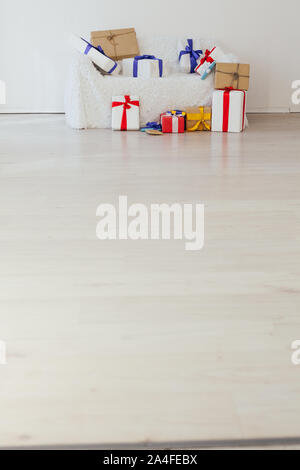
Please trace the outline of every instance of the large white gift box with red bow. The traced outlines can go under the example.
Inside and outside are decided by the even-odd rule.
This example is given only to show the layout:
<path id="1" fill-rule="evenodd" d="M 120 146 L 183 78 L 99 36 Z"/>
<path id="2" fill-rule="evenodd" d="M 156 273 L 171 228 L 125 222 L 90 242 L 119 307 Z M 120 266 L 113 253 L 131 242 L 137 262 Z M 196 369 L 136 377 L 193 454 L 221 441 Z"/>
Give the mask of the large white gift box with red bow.
<path id="1" fill-rule="evenodd" d="M 241 132 L 245 129 L 246 115 L 246 92 L 230 89 L 225 90 L 217 90 L 213 93 L 212 112 L 212 132 Z"/>
<path id="2" fill-rule="evenodd" d="M 224 54 L 222 50 L 218 47 L 216 46 L 210 50 L 206 50 L 203 57 L 198 60 L 197 62 L 198 64 L 196 68 L 195 67 L 195 72 L 199 74 L 200 75 L 202 80 L 204 80 L 212 71 L 215 67 L 217 62 L 221 62 L 223 60 Z"/>
<path id="3" fill-rule="evenodd" d="M 140 104 L 138 96 L 125 95 L 123 96 L 114 96 L 112 99 L 112 129 L 115 130 L 127 131 L 128 130 L 140 130 L 140 123 L 139 108 Z"/>
<path id="4" fill-rule="evenodd" d="M 70 42 L 72 46 L 91 60 L 95 64 L 104 72 L 108 74 L 115 75 L 119 75 L 121 68 L 119 64 L 110 58 L 105 55 L 103 50 L 99 45 L 97 48 L 84 39 L 75 35 L 70 35 Z"/>

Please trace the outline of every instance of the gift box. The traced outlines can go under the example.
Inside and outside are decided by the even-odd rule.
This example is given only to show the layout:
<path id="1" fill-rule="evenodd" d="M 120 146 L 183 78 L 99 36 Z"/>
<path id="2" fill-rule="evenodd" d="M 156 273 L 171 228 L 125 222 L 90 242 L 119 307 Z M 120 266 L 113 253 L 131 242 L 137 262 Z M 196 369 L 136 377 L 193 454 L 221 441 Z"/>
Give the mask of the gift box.
<path id="1" fill-rule="evenodd" d="M 184 133 L 185 129 L 185 113 L 179 112 L 174 112 L 167 112 L 162 114 L 161 116 L 161 120 L 162 132 L 165 133 Z"/>
<path id="2" fill-rule="evenodd" d="M 206 107 L 200 106 L 202 107 L 193 106 L 195 107 L 189 107 L 185 109 L 186 115 L 186 128 L 188 132 L 199 131 L 210 131 L 211 129 L 212 107 Z"/>
<path id="3" fill-rule="evenodd" d="M 134 57 L 140 54 L 136 36 L 135 28 L 128 28 L 126 29 L 120 29 L 100 31 L 95 31 L 91 33 L 91 42 L 95 47 L 99 46 L 103 49 L 105 54 L 110 57 L 116 61 L 128 58 Z"/>
<path id="4" fill-rule="evenodd" d="M 232 89 L 228 89 L 224 90 L 217 90 L 213 93 L 212 112 L 212 132 L 240 132 L 244 130 L 245 126 L 246 96 L 246 92 Z"/>
<path id="5" fill-rule="evenodd" d="M 223 89 L 231 87 L 234 89 L 247 91 L 249 89 L 250 69 L 250 64 L 222 63 L 218 63 L 218 61 L 216 65 L 215 84 L 215 89 Z"/>
<path id="6" fill-rule="evenodd" d="M 196 39 L 188 39 L 183 41 L 181 39 L 178 43 L 179 59 L 180 68 L 182 72 L 187 73 L 194 73 L 195 69 L 197 66 L 197 62 L 203 53 L 201 48 L 200 41 Z"/>
<path id="7" fill-rule="evenodd" d="M 95 47 L 83 38 L 74 35 L 70 35 L 70 41 L 73 47 L 74 47 L 80 52 L 87 56 L 94 64 L 100 68 L 100 71 L 104 71 L 106 73 L 110 74 L 115 75 L 119 74 L 121 68 L 116 62 L 109 57 L 106 56 L 100 46 Z"/>
<path id="8" fill-rule="evenodd" d="M 212 71 L 215 67 L 218 60 L 219 59 L 221 59 L 224 55 L 222 51 L 219 47 L 216 46 L 210 50 L 206 49 L 204 56 L 198 60 L 198 64 L 196 68 L 195 67 L 195 72 L 199 74 L 200 75 L 202 80 L 206 79 L 207 77 Z"/>
<path id="9" fill-rule="evenodd" d="M 152 55 L 143 55 L 141 56 L 137 56 L 134 58 L 123 59 L 122 64 L 123 75 L 143 78 L 160 77 L 164 76 L 164 67 L 163 60 L 156 57 Z"/>
<path id="10" fill-rule="evenodd" d="M 139 97 L 128 95 L 123 96 L 114 96 L 112 99 L 112 129 L 115 130 L 127 131 L 128 130 L 139 130 L 140 126 L 139 109 Z"/>

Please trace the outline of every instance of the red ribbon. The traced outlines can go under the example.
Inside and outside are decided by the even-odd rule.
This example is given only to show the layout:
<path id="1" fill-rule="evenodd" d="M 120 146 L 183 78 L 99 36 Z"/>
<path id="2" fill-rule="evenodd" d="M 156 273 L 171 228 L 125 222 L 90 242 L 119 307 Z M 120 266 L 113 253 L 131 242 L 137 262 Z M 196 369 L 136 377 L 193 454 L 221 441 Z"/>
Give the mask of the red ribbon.
<path id="1" fill-rule="evenodd" d="M 139 101 L 131 101 L 129 95 L 125 95 L 124 98 L 125 101 L 123 102 L 113 101 L 112 103 L 112 107 L 113 107 L 123 106 L 123 111 L 120 130 L 125 131 L 127 130 L 127 109 L 131 109 L 132 106 L 130 105 L 139 106 Z"/>
<path id="2" fill-rule="evenodd" d="M 230 92 L 232 91 L 236 91 L 232 88 L 234 87 L 224 88 L 223 101 L 223 132 L 228 132 L 229 124 L 229 119 L 230 99 Z M 246 96 L 246 92 L 242 90 L 240 91 L 244 94 L 243 107 L 243 115 L 242 130 L 244 129 L 245 119 L 245 114 Z"/>
<path id="3" fill-rule="evenodd" d="M 212 63 L 214 62 L 214 59 L 209 55 L 215 50 L 215 46 L 210 52 L 208 49 L 205 51 L 204 57 L 201 60 L 199 65 L 203 65 L 205 62 Z"/>

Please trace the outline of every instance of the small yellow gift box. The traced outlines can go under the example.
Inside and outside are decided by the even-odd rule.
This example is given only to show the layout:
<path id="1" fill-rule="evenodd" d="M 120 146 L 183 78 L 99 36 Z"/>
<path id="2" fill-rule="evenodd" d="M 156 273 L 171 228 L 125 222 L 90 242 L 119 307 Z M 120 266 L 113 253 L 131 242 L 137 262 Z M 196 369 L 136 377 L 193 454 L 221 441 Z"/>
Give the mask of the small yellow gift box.
<path id="1" fill-rule="evenodd" d="M 188 132 L 199 131 L 210 131 L 211 129 L 212 107 L 199 107 L 195 106 L 186 108 L 186 127 Z"/>

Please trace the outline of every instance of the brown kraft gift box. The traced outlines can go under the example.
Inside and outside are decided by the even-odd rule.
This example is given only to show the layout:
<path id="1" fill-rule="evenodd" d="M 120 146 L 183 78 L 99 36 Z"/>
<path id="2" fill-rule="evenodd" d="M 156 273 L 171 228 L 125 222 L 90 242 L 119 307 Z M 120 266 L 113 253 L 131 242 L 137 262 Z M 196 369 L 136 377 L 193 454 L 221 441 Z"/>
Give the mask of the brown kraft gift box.
<path id="1" fill-rule="evenodd" d="M 246 91 L 249 89 L 250 69 L 250 64 L 225 63 L 216 63 L 215 86 L 216 89 L 223 89 L 227 88 L 232 87 L 237 90 L 242 90 Z"/>
<path id="2" fill-rule="evenodd" d="M 126 29 L 121 29 L 101 31 L 95 31 L 91 33 L 91 42 L 94 47 L 101 46 L 107 56 L 116 61 L 122 59 L 134 57 L 139 55 L 139 49 L 136 37 L 136 33 L 134 28 L 128 28 Z"/>
<path id="3" fill-rule="evenodd" d="M 186 116 L 186 128 L 188 132 L 199 131 L 210 131 L 211 129 L 212 107 L 195 106 L 185 108 Z"/>

